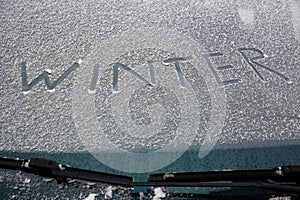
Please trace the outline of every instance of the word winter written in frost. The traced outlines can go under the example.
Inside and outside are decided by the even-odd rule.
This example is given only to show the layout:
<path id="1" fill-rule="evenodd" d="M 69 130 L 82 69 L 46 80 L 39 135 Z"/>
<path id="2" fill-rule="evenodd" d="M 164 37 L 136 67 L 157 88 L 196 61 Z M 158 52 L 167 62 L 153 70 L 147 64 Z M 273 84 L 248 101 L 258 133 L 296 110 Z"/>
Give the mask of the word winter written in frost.
<path id="1" fill-rule="evenodd" d="M 60 84 L 74 71 L 80 66 L 79 63 L 75 63 L 69 68 L 59 77 L 55 81 L 51 81 L 49 77 L 52 71 L 46 70 L 33 80 L 29 84 L 27 73 L 26 62 L 22 62 L 21 65 L 22 89 L 23 92 L 27 92 L 31 90 L 40 82 L 44 80 L 46 86 L 49 91 L 53 90 Z M 259 71 L 260 68 L 282 79 L 288 83 L 292 83 L 291 82 L 288 77 L 283 74 L 260 63 L 259 60 L 267 58 L 261 50 L 253 48 L 237 48 L 243 58 L 260 80 L 264 81 L 265 79 Z M 150 59 L 147 63 L 149 68 L 149 73 L 152 80 L 149 81 L 141 75 L 131 68 L 124 64 L 120 63 L 115 63 L 112 69 L 113 71 L 113 82 L 112 80 L 113 91 L 118 91 L 118 87 L 119 71 L 120 69 L 124 70 L 128 72 L 144 83 L 150 86 L 155 83 L 154 67 L 153 63 Z M 208 65 L 217 82 L 220 86 L 224 85 L 228 85 L 237 83 L 241 81 L 239 78 L 235 78 L 224 80 L 218 75 L 222 71 L 229 70 L 234 68 L 232 65 L 224 63 L 224 65 L 214 66 L 211 60 L 212 58 L 216 59 L 216 58 L 224 56 L 224 54 L 219 52 L 204 54 L 204 58 Z M 176 57 L 161 61 L 164 63 L 162 64 L 173 64 L 177 73 L 180 84 L 183 88 L 185 85 L 183 75 L 180 65 L 181 62 L 187 61 L 193 59 L 190 57 L 185 58 L 183 57 Z M 95 91 L 100 66 L 96 64 L 93 71 L 93 76 L 92 74 L 89 90 L 91 91 Z M 249 56 L 250 52 L 255 54 L 255 56 Z"/>

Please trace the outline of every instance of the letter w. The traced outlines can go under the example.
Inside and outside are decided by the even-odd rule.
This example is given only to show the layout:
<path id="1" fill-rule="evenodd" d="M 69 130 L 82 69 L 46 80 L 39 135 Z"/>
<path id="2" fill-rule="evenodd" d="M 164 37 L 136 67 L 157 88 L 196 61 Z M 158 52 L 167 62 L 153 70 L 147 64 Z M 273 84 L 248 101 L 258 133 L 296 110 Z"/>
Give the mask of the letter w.
<path id="1" fill-rule="evenodd" d="M 60 76 L 56 81 L 52 82 L 50 81 L 49 77 L 50 73 L 46 71 L 45 71 L 36 78 L 34 79 L 29 83 L 28 84 L 26 69 L 26 62 L 22 62 L 21 64 L 21 68 L 22 86 L 22 91 L 28 91 L 30 90 L 41 81 L 44 80 L 45 83 L 48 89 L 51 90 L 55 88 L 58 85 L 71 73 L 79 67 L 79 63 L 75 63 Z"/>

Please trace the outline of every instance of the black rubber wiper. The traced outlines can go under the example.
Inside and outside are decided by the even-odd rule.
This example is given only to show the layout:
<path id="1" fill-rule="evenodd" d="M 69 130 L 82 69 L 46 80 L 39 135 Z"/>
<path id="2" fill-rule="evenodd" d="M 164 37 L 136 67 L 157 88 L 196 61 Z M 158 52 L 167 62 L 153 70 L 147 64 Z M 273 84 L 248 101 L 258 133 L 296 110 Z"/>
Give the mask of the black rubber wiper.
<path id="1" fill-rule="evenodd" d="M 151 174 L 148 181 L 159 182 L 163 181 L 172 182 L 198 182 L 200 179 L 202 182 L 219 181 L 247 181 L 262 180 L 285 181 L 300 181 L 300 165 L 287 165 L 280 167 L 271 169 L 253 170 L 237 170 L 217 171 L 201 172 L 169 173 Z"/>
<path id="2" fill-rule="evenodd" d="M 157 187 L 163 186 L 170 187 L 249 187 L 274 190 L 280 190 L 300 194 L 300 165 L 287 165 L 273 169 L 253 170 L 214 171 L 206 172 L 169 173 L 150 174 L 147 182 L 135 182 L 132 177 L 94 171 L 74 168 L 67 165 L 59 164 L 55 161 L 41 158 L 33 158 L 26 160 L 7 158 L 0 158 L 0 168 L 3 168 L 15 170 L 20 170 L 25 172 L 47 177 L 55 178 L 59 180 L 74 179 L 96 182 L 106 183 L 126 187 L 150 186 Z"/>
<path id="3" fill-rule="evenodd" d="M 128 176 L 118 175 L 100 172 L 94 171 L 75 168 L 71 167 L 67 165 L 59 164 L 55 161 L 41 158 L 32 158 L 28 160 L 15 159 L 9 158 L 0 158 L 0 168 L 3 168 L 15 170 L 20 170 L 25 172 L 34 174 L 46 177 L 55 178 L 59 180 L 70 179 L 76 179 L 88 181 L 106 183 L 114 185 L 126 186 L 130 186 L 133 182 L 133 178 Z"/>
<path id="4" fill-rule="evenodd" d="M 150 186 L 154 183 L 157 183 L 156 186 L 170 186 L 193 187 L 236 187 L 257 188 L 273 190 L 287 191 L 293 193 L 300 194 L 300 165 L 284 165 L 284 166 L 271 169 L 253 170 L 212 171 L 206 172 L 195 172 L 173 173 L 166 173 L 150 174 L 149 179 Z"/>

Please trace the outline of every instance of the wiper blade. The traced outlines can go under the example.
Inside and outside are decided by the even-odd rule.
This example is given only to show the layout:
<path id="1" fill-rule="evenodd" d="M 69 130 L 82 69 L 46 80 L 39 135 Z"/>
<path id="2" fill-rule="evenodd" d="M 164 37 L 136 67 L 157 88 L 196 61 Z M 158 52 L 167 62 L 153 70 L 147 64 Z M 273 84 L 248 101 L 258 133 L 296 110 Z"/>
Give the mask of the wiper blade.
<path id="1" fill-rule="evenodd" d="M 165 173 L 149 174 L 149 182 L 153 183 L 157 183 L 157 185 L 165 186 L 198 187 L 248 187 L 266 189 L 287 191 L 295 193 L 300 194 L 300 165 L 284 165 L 284 166 L 271 169 L 253 170 L 214 171 L 204 172 L 194 172 L 172 173 Z"/>
<path id="2" fill-rule="evenodd" d="M 287 165 L 273 169 L 255 170 L 245 170 L 223 171 L 200 172 L 168 173 L 150 174 L 147 182 L 135 182 L 132 177 L 101 172 L 82 169 L 74 168 L 67 165 L 59 164 L 55 161 L 41 158 L 33 158 L 26 160 L 7 158 L 0 158 L 0 168 L 3 168 L 22 171 L 46 177 L 55 178 L 59 180 L 72 179 L 76 179 L 95 182 L 99 182 L 126 187 L 151 186 L 156 187 L 166 186 L 167 187 L 249 187 L 265 189 L 287 191 L 300 194 L 300 165 Z"/>
<path id="3" fill-rule="evenodd" d="M 128 176 L 119 175 L 100 172 L 94 171 L 75 168 L 65 165 L 59 164 L 55 161 L 41 158 L 32 158 L 28 160 L 15 159 L 7 158 L 0 158 L 0 168 L 4 168 L 8 169 L 19 170 L 29 173 L 31 173 L 42 176 L 47 177 L 55 178 L 60 180 L 67 179 L 76 179 L 95 182 L 99 182 L 123 186 L 129 186 L 133 182 L 133 178 Z"/>
<path id="4" fill-rule="evenodd" d="M 198 172 L 171 173 L 167 173 L 151 174 L 149 177 L 149 181 L 156 182 L 197 182 L 202 181 L 200 182 L 219 181 L 247 181 L 262 180 L 285 181 L 300 181 L 300 165 L 286 165 L 281 167 L 271 169 L 253 170 L 248 170 L 220 171 Z"/>

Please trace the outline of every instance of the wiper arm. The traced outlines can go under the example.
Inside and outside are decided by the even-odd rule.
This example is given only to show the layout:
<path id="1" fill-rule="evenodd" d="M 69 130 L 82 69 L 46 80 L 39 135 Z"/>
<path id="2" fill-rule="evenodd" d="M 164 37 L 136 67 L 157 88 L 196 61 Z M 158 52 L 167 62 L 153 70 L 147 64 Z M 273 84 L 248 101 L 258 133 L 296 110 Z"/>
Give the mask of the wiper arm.
<path id="1" fill-rule="evenodd" d="M 217 171 L 201 172 L 195 172 L 173 173 L 169 173 L 151 174 L 149 177 L 149 181 L 156 182 L 197 182 L 202 181 L 200 182 L 221 181 L 250 181 L 261 180 L 259 181 L 269 180 L 285 182 L 290 181 L 300 181 L 300 165 L 287 165 L 273 169 L 251 170 Z"/>
<path id="2" fill-rule="evenodd" d="M 59 164 L 55 161 L 41 158 L 33 158 L 26 160 L 6 158 L 0 158 L 0 168 L 19 170 L 38 175 L 48 177 L 59 179 L 76 179 L 88 181 L 105 183 L 127 187 L 144 186 L 151 186 L 158 187 L 162 186 L 177 187 L 250 187 L 266 189 L 287 191 L 300 194 L 300 165 L 287 165 L 273 169 L 257 170 L 245 170 L 223 171 L 199 172 L 175 173 L 168 173 L 150 174 L 149 178 L 147 182 L 134 182 L 132 177 L 94 171 L 75 168 L 65 165 Z M 274 183 L 264 182 L 269 180 L 274 181 Z"/>
<path id="3" fill-rule="evenodd" d="M 7 158 L 0 158 L 0 168 L 4 168 L 8 169 L 19 170 L 26 172 L 31 173 L 42 176 L 47 177 L 55 178 L 61 180 L 69 178 L 70 179 L 76 179 L 95 182 L 99 182 L 123 186 L 130 186 L 133 181 L 133 178 L 128 176 L 118 175 L 100 172 L 94 171 L 75 168 L 66 165 L 60 164 L 53 160 L 44 159 L 40 158 L 32 158 L 28 160 L 15 159 Z"/>
<path id="4" fill-rule="evenodd" d="M 222 171 L 196 172 L 172 173 L 164 173 L 150 174 L 149 179 L 149 183 L 157 183 L 157 185 L 166 186 L 196 187 L 249 187 L 267 189 L 276 190 L 280 190 L 292 192 L 300 194 L 300 165 L 284 165 L 284 166 L 271 169 L 253 170 L 244 170 Z M 270 183 L 271 180 L 275 183 Z"/>

